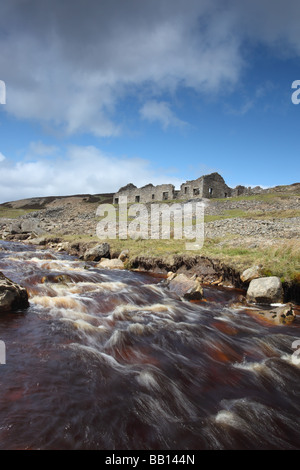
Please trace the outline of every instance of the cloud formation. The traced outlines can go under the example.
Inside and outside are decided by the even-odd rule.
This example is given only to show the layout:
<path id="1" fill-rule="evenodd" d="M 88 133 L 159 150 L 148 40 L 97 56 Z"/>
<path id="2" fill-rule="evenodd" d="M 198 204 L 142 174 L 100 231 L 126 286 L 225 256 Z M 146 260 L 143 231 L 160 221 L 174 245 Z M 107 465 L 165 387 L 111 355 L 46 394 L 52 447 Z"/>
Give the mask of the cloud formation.
<path id="1" fill-rule="evenodd" d="M 187 123 L 179 119 L 170 108 L 169 104 L 165 102 L 159 102 L 155 100 L 150 100 L 145 103 L 140 110 L 140 113 L 142 118 L 151 122 L 159 122 L 165 130 L 170 127 L 183 128 L 187 125 Z"/>
<path id="2" fill-rule="evenodd" d="M 96 194 L 116 191 L 134 178 L 134 182 L 138 187 L 149 183 L 158 184 L 169 182 L 179 187 L 180 181 L 165 172 L 155 170 L 147 160 L 138 158 L 115 157 L 105 154 L 93 146 L 70 146 L 67 150 L 65 155 L 59 155 L 51 159 L 40 158 L 37 153 L 31 153 L 31 160 L 20 162 L 13 162 L 0 157 L 1 184 L 0 189 L 0 203 L 31 197 L 82 194 Z M 41 143 L 31 143 L 30 148 L 36 150 Z M 42 151 L 46 151 L 44 147 L 40 147 Z"/>
<path id="3" fill-rule="evenodd" d="M 123 130 L 117 114 L 117 104 L 137 87 L 147 89 L 147 100 L 161 101 L 162 93 L 174 93 L 182 86 L 191 88 L 200 93 L 217 93 L 237 83 L 246 62 L 243 56 L 243 46 L 246 41 L 255 45 L 262 43 L 274 48 L 279 53 L 300 54 L 299 8 L 297 0 L 274 0 L 271 5 L 268 0 L 256 0 L 241 2 L 234 0 L 221 1 L 195 0 L 153 0 L 146 2 L 135 0 L 93 0 L 68 2 L 59 0 L 11 0 L 2 7 L 0 22 L 0 69 L 7 86 L 7 100 L 6 111 L 19 118 L 36 119 L 63 130 L 67 134 L 86 132 L 99 136 L 118 136 Z"/>

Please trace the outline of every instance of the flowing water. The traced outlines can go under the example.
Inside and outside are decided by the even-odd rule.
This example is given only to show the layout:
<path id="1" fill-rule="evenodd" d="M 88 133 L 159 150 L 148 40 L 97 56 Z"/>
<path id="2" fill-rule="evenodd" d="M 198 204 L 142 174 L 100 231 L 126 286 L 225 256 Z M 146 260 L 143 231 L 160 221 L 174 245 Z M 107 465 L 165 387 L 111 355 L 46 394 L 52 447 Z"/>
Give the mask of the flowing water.
<path id="1" fill-rule="evenodd" d="M 292 343 L 300 339 L 299 318 L 291 325 L 275 326 L 259 322 L 245 310 L 229 307 L 239 293 L 233 289 L 204 288 L 205 300 L 193 303 L 182 301 L 164 287 L 159 278 L 144 274 L 115 270 L 101 270 L 68 256 L 9 242 L 0 242 L 0 270 L 8 277 L 26 287 L 30 296 L 30 306 L 27 310 L 4 314 L 0 318 L 0 339 L 6 345 L 6 364 L 0 365 L 0 449 L 104 449 L 115 450 L 130 449 L 166 450 L 177 449 L 298 449 L 300 445 L 299 399 L 300 385 L 300 366 L 293 359 Z"/>

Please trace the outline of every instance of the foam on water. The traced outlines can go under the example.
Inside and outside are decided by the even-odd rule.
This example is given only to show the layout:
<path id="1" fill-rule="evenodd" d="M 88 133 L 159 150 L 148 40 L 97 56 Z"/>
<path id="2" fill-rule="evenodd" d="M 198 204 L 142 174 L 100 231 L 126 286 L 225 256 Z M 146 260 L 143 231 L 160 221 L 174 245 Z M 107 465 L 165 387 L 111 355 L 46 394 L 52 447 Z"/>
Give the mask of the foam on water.
<path id="1" fill-rule="evenodd" d="M 245 422 L 239 418 L 236 414 L 230 411 L 224 410 L 220 410 L 215 417 L 215 422 L 219 424 L 223 424 L 227 426 L 231 426 L 236 428 L 243 429 L 243 426 L 245 426 Z"/>
<path id="2" fill-rule="evenodd" d="M 16 315 L 5 315 L 0 317 L 0 338 L 7 346 L 7 366 L 0 371 L 0 423 L 12 423 L 11 428 L 1 426 L 0 448 L 79 449 L 202 449 L 300 448 L 299 404 L 300 364 L 294 364 L 292 344 L 299 339 L 299 323 L 287 326 L 272 326 L 259 323 L 242 307 L 235 309 L 229 307 L 239 293 L 224 291 L 206 287 L 207 302 L 192 303 L 180 300 L 161 284 L 143 274 L 122 271 L 106 272 L 59 254 L 36 251 L 22 247 L 13 251 L 0 251 L 1 270 L 27 285 L 31 296 L 29 309 Z"/>

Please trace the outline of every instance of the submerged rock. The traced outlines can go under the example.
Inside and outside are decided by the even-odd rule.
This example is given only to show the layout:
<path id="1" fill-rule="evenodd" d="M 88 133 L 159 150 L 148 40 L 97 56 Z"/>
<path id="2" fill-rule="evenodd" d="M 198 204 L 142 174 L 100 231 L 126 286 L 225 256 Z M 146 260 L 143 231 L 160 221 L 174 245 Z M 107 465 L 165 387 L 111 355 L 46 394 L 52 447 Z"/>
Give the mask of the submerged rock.
<path id="1" fill-rule="evenodd" d="M 100 268 L 115 269 L 124 269 L 124 265 L 122 261 L 119 259 L 102 259 L 98 265 L 96 266 Z"/>
<path id="2" fill-rule="evenodd" d="M 296 316 L 293 307 L 291 303 L 278 307 L 274 307 L 269 310 L 260 310 L 248 312 L 253 316 L 268 323 L 272 323 L 276 325 L 285 325 L 283 324 L 289 325 L 295 320 Z"/>
<path id="3" fill-rule="evenodd" d="M 29 307 L 28 296 L 27 290 L 9 279 L 2 273 L 0 271 L 0 313 L 2 313 L 27 308 Z"/>
<path id="4" fill-rule="evenodd" d="M 283 303 L 283 293 L 284 295 L 282 284 L 279 278 L 274 276 L 269 277 L 259 278 L 251 280 L 249 287 L 247 291 L 247 301 L 255 303 L 265 304 L 278 303 Z"/>
<path id="5" fill-rule="evenodd" d="M 72 282 L 72 280 L 70 276 L 66 274 L 60 274 L 58 275 L 50 274 L 46 276 L 42 276 L 41 283 L 51 283 L 62 284 L 67 285 L 67 284 Z"/>

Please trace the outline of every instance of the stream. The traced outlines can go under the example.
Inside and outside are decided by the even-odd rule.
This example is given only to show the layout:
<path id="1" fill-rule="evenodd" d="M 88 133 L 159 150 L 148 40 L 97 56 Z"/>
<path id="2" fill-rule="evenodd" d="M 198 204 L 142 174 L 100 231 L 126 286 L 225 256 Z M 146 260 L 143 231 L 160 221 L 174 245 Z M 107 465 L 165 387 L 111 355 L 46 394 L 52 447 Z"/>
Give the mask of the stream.
<path id="1" fill-rule="evenodd" d="M 292 342 L 300 339 L 299 315 L 292 325 L 270 325 L 257 320 L 243 307 L 235 308 L 231 306 L 241 293 L 236 289 L 204 286 L 204 300 L 195 302 L 183 301 L 165 287 L 158 276 L 122 270 L 106 270 L 68 255 L 19 243 L 0 241 L 0 272 L 28 289 L 30 306 L 27 310 L 0 315 L 0 340 L 5 343 L 6 363 L 0 365 L 0 449 L 83 450 L 236 449 L 300 449 L 299 397 L 300 393 L 300 366 L 293 358 Z"/>

